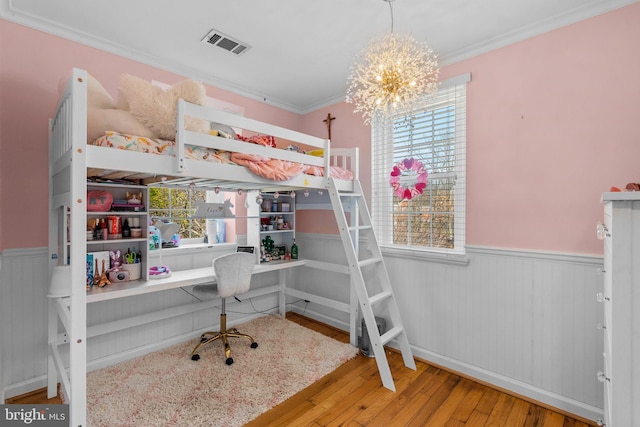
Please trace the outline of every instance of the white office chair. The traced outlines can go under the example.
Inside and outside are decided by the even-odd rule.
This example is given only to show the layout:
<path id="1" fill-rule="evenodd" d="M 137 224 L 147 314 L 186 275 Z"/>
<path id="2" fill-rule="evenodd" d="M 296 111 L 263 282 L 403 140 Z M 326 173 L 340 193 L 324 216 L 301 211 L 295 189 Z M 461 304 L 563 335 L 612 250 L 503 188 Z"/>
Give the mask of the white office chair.
<path id="1" fill-rule="evenodd" d="M 200 285 L 194 286 L 193 291 L 196 296 L 218 295 L 222 300 L 220 319 L 220 330 L 216 332 L 206 332 L 200 337 L 200 341 L 192 351 L 192 360 L 196 361 L 200 359 L 198 352 L 199 348 L 204 345 L 220 339 L 223 343 L 225 349 L 226 365 L 232 365 L 231 350 L 228 341 L 228 337 L 246 338 L 251 341 L 251 349 L 259 346 L 250 335 L 240 333 L 234 328 L 227 331 L 226 324 L 226 298 L 247 292 L 250 287 L 251 278 L 256 258 L 254 254 L 238 252 L 231 254 L 220 256 L 213 261 L 213 265 L 217 283 L 213 285 Z"/>

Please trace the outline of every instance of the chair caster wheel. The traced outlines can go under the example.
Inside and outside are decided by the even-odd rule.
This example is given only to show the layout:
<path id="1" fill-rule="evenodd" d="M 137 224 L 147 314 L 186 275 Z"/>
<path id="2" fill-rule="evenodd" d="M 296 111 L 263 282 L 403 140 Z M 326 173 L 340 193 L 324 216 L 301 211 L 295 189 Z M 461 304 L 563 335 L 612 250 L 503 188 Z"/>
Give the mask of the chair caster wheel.
<path id="1" fill-rule="evenodd" d="M 193 356 L 192 354 L 191 360 L 196 361 L 198 361 L 200 358 L 199 354 L 194 354 Z"/>
<path id="2" fill-rule="evenodd" d="M 226 360 L 226 364 L 229 365 L 233 364 L 234 360 L 233 362 L 233 358 L 229 357 L 231 358 L 227 358 Z"/>
<path id="3" fill-rule="evenodd" d="M 255 349 L 256 348 L 258 347 L 258 343 L 257 342 L 253 342 L 250 347 Z"/>

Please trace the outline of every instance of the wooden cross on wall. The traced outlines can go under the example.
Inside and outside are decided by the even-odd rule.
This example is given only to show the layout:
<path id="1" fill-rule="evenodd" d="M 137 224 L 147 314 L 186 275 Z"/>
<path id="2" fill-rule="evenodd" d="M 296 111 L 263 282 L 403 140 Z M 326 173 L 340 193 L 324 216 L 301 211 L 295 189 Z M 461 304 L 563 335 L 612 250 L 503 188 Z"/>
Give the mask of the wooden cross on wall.
<path id="1" fill-rule="evenodd" d="M 331 140 L 331 123 L 334 119 L 335 121 L 335 117 L 331 117 L 331 115 L 332 114 L 328 113 L 327 118 L 322 121 L 325 123 L 326 123 L 328 131 L 328 139 Z"/>

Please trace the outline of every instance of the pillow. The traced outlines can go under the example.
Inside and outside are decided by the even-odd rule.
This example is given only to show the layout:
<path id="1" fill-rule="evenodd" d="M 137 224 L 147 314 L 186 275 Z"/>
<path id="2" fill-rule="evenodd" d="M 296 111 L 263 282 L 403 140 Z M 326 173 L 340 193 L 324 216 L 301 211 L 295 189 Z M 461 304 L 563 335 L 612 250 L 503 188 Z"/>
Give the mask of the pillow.
<path id="1" fill-rule="evenodd" d="M 206 99 L 205 87 L 201 83 L 188 79 L 177 83 L 169 89 L 165 90 L 142 79 L 125 73 L 120 79 L 119 92 L 117 107 L 122 110 L 128 111 L 143 124 L 157 134 L 160 139 L 175 140 L 176 134 L 176 116 L 178 99 L 182 99 L 200 105 L 205 105 Z M 209 125 L 207 121 L 190 117 L 186 117 L 186 129 L 205 133 L 209 133 Z"/>
<path id="2" fill-rule="evenodd" d="M 154 132 L 147 128 L 140 122 L 129 112 L 116 109 L 115 103 L 112 98 L 96 78 L 88 74 L 87 77 L 87 142 L 89 143 L 104 135 L 109 131 L 113 131 L 119 133 L 136 135 L 155 139 L 157 136 Z"/>
<path id="3" fill-rule="evenodd" d="M 116 108 L 115 104 L 112 98 L 104 88 L 99 81 L 89 74 L 87 74 L 87 92 L 88 106 L 95 108 L 102 109 L 112 109 Z"/>
<path id="4" fill-rule="evenodd" d="M 106 212 L 110 210 L 113 202 L 113 197 L 111 193 L 107 191 L 96 190 L 92 190 L 87 192 L 87 211 L 94 212 Z"/>

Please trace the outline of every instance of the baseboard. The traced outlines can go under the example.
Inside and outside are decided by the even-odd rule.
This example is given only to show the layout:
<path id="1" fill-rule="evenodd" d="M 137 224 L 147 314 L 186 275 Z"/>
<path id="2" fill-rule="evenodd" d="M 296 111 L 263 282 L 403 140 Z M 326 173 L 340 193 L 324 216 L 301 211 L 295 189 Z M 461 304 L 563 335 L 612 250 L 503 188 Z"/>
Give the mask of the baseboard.
<path id="1" fill-rule="evenodd" d="M 488 386 L 518 397 L 544 407 L 564 413 L 574 418 L 581 418 L 592 425 L 597 419 L 602 419 L 603 415 L 602 409 L 573 400 L 507 377 L 455 360 L 412 346 L 413 356 L 427 363 L 444 369 Z"/>
<path id="2" fill-rule="evenodd" d="M 349 329 L 348 323 L 337 320 L 336 318 L 330 317 L 325 314 L 312 310 L 308 308 L 301 307 L 297 305 L 291 304 L 289 306 L 289 310 L 297 314 L 317 321 L 333 327 L 348 333 Z"/>

